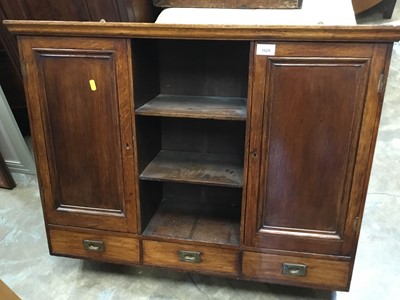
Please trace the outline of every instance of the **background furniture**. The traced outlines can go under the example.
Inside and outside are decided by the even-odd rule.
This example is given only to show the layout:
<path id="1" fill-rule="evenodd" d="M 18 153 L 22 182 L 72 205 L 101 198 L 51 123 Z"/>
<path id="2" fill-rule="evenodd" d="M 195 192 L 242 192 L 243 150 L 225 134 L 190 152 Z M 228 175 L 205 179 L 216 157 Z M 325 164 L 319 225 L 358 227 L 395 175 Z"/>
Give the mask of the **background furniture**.
<path id="1" fill-rule="evenodd" d="M 400 27 L 358 26 L 273 27 L 197 26 L 121 23 L 58 23 L 10 21 L 6 25 L 18 36 L 33 133 L 35 151 L 50 250 L 51 254 L 130 264 L 141 264 L 283 284 L 343 290 L 349 289 L 393 42 L 400 38 Z"/>
<path id="2" fill-rule="evenodd" d="M 388 19 L 392 18 L 393 12 L 395 8 L 396 2 L 398 0 L 385 0 L 384 3 L 384 11 L 383 18 L 387 18 Z"/>
<path id="3" fill-rule="evenodd" d="M 358 14 L 367 10 L 379 4 L 382 4 L 383 10 L 383 18 L 391 19 L 395 6 L 396 2 L 396 0 L 352 0 L 353 5 L 355 14 Z"/>
<path id="4" fill-rule="evenodd" d="M 103 19 L 107 21 L 122 22 L 153 22 L 156 16 L 157 10 L 152 4 L 151 0 L 0 0 L 0 67 L 2 71 L 0 75 L 0 82 L 16 120 L 23 135 L 29 135 L 29 123 L 22 80 L 23 78 L 19 62 L 19 58 L 16 40 L 6 29 L 2 23 L 3 19 L 28 20 L 99 21 Z"/>
<path id="5" fill-rule="evenodd" d="M 0 188 L 4 188 L 11 189 L 15 187 L 16 185 L 14 180 L 10 172 L 9 171 L 7 166 L 0 151 Z"/>
<path id="6" fill-rule="evenodd" d="M 243 0 L 238 1 L 236 0 L 204 0 L 200 1 L 196 0 L 153 0 L 154 6 L 165 7 L 193 7 L 216 8 L 301 8 L 302 0 Z"/>
<path id="7" fill-rule="evenodd" d="M 301 9 L 234 9 L 190 8 L 167 8 L 162 11 L 157 18 L 156 23 L 175 24 L 234 25 L 251 25 L 255 26 L 260 25 L 268 26 L 273 25 L 307 25 L 311 26 L 316 25 L 357 25 L 352 4 L 349 0 L 327 0 L 323 1 L 317 0 L 307 0 L 303 2 Z"/>

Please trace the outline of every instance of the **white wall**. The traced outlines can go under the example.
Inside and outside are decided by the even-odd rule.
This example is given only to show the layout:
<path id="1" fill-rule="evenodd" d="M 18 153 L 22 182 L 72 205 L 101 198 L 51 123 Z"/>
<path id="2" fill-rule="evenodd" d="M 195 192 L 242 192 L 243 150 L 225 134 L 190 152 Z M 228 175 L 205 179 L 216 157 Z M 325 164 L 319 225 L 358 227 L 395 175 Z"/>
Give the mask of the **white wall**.
<path id="1" fill-rule="evenodd" d="M 11 172 L 30 174 L 35 174 L 36 171 L 33 159 L 24 140 L 9 106 L 3 91 L 0 85 L 0 151 L 2 154 L 7 165 Z"/>

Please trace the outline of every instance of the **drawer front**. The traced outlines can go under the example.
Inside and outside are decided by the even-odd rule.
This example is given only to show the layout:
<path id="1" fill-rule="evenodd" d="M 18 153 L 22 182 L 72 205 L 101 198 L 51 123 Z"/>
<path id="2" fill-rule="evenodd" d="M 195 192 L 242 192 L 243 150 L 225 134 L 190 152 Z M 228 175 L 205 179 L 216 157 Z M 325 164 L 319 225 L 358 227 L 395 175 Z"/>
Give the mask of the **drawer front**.
<path id="1" fill-rule="evenodd" d="M 103 261 L 118 262 L 138 263 L 140 259 L 139 256 L 139 241 L 133 238 L 114 236 L 101 233 L 86 233 L 55 229 L 49 229 L 49 235 L 52 254 L 64 255 L 95 259 Z"/>
<path id="2" fill-rule="evenodd" d="M 276 283 L 289 284 L 308 287 L 317 287 L 338 290 L 348 290 L 350 271 L 350 262 L 346 261 L 337 261 L 309 258 L 273 255 L 249 252 L 243 252 L 242 272 L 245 277 L 248 277 Z"/>
<path id="3" fill-rule="evenodd" d="M 197 271 L 203 271 L 213 273 L 219 273 L 237 275 L 238 271 L 238 251 L 226 249 L 221 249 L 212 247 L 188 245 L 169 243 L 154 241 L 143 241 L 143 262 L 149 265 L 162 266 Z"/>

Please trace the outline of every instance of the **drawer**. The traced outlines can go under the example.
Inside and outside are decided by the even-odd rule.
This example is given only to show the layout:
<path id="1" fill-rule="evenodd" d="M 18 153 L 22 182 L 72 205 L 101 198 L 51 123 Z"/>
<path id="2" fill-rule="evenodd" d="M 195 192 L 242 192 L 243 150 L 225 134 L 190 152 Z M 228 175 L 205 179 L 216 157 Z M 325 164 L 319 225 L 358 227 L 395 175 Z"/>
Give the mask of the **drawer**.
<path id="1" fill-rule="evenodd" d="M 214 247 L 189 245 L 152 241 L 143 241 L 143 263 L 150 265 L 168 267 L 193 271 L 202 271 L 212 273 L 219 273 L 237 275 L 238 271 L 238 263 L 239 251 L 227 249 L 222 249 Z"/>
<path id="2" fill-rule="evenodd" d="M 325 288 L 335 290 L 347 290 L 349 282 L 351 270 L 351 265 L 349 261 L 337 261 L 320 259 L 273 255 L 249 252 L 243 252 L 242 270 L 243 276 L 269 282 L 285 284 L 289 284 L 308 287 L 314 287 Z"/>
<path id="3" fill-rule="evenodd" d="M 100 233 L 87 233 L 55 229 L 49 229 L 49 235 L 52 254 L 72 256 L 85 258 L 89 258 L 102 261 L 119 262 L 138 263 L 140 259 L 139 256 L 139 242 L 136 238 L 123 237 Z"/>

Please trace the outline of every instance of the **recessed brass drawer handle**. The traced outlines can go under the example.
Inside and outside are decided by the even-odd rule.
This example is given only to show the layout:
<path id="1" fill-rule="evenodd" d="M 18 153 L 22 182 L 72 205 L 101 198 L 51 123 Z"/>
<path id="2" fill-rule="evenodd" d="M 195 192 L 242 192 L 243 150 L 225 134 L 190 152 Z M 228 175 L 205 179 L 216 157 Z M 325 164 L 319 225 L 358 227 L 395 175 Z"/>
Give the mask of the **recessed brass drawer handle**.
<path id="1" fill-rule="evenodd" d="M 201 263 L 201 252 L 195 251 L 193 251 L 179 250 L 178 254 L 179 256 L 179 260 L 183 262 L 194 263 Z"/>
<path id="2" fill-rule="evenodd" d="M 302 264 L 283 263 L 282 266 L 282 274 L 286 275 L 303 277 L 306 275 L 307 267 L 306 265 Z"/>
<path id="3" fill-rule="evenodd" d="M 83 240 L 83 245 L 85 250 L 96 252 L 104 252 L 105 248 L 104 243 L 103 241 L 87 240 Z"/>

